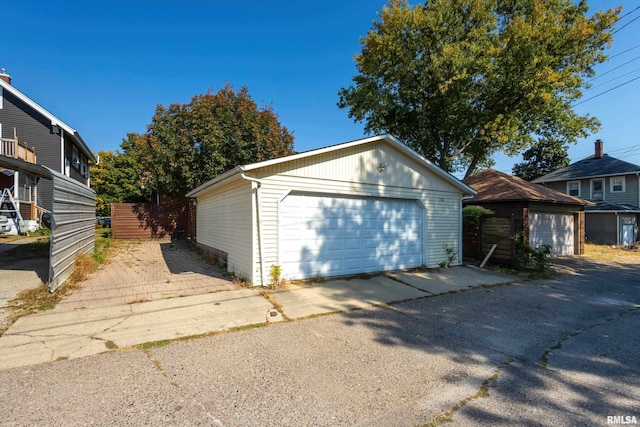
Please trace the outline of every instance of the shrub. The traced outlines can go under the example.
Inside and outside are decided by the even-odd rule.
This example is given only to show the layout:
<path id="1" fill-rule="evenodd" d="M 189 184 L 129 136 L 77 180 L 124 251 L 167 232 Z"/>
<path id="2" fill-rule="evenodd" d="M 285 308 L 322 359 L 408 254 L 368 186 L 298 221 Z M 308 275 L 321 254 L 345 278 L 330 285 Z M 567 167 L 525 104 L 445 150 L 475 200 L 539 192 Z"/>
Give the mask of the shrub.
<path id="1" fill-rule="evenodd" d="M 462 211 L 462 219 L 464 228 L 479 228 L 480 224 L 480 218 L 484 215 L 490 215 L 494 213 L 494 212 L 481 206 L 473 205 L 464 207 Z"/>
<path id="2" fill-rule="evenodd" d="M 550 261 L 549 259 L 551 254 L 551 246 L 547 245 L 543 245 L 537 248 L 533 248 L 525 244 L 521 235 L 519 235 L 516 242 L 516 263 L 518 268 L 522 269 L 531 268 L 540 271 L 544 271 L 549 267 Z"/>

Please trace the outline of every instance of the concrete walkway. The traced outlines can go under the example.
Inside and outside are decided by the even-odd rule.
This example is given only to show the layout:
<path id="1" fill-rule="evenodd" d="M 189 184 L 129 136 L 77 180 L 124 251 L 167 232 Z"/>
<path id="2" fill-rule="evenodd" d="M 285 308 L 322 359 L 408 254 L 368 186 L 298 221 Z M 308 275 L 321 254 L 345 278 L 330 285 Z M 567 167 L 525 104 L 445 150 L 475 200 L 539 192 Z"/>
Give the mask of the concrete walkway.
<path id="1" fill-rule="evenodd" d="M 0 339 L 0 369 L 4 369 L 85 356 L 144 343 L 166 340 L 270 323 L 284 318 L 293 319 L 402 301 L 465 289 L 474 286 L 512 282 L 515 278 L 470 267 L 463 267 L 417 272 L 401 272 L 364 279 L 338 280 L 302 285 L 290 285 L 287 290 L 265 293 L 259 288 L 240 288 L 228 280 L 180 268 L 173 264 L 175 260 L 186 256 L 184 248 L 176 247 L 174 255 L 166 255 L 174 250 L 164 249 L 167 270 L 163 274 L 155 274 L 164 268 L 151 244 L 141 243 L 139 247 L 128 248 L 127 262 L 115 260 L 91 278 L 85 286 L 61 303 L 54 310 L 19 318 Z M 162 287 L 167 274 L 182 291 L 196 294 L 166 298 L 158 287 Z M 113 287 L 112 293 L 106 292 L 103 301 L 95 295 L 103 290 L 95 288 L 98 278 Z M 141 271 L 148 280 L 136 283 L 131 270 Z M 149 265 L 143 262 L 144 257 L 154 258 L 159 264 Z M 183 267 L 199 257 L 191 255 L 191 260 L 184 259 Z M 199 288 L 193 282 L 206 281 L 207 285 Z M 175 275 L 184 276 L 185 281 L 175 280 Z M 137 291 L 126 291 L 127 283 Z M 171 291 L 171 296 L 176 296 L 175 288 Z M 212 270 L 209 274 L 220 274 Z"/>

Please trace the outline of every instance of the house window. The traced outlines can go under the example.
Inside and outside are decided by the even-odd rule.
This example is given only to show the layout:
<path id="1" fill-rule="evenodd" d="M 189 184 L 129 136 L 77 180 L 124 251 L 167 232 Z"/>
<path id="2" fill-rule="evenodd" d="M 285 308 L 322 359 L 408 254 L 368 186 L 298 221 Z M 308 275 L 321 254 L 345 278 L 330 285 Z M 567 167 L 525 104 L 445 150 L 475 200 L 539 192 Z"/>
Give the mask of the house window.
<path id="1" fill-rule="evenodd" d="M 572 196 L 581 197 L 580 185 L 580 181 L 571 181 L 567 183 L 567 194 L 571 195 Z"/>
<path id="2" fill-rule="evenodd" d="M 78 148 L 75 146 L 73 146 L 72 149 L 72 166 L 77 169 L 81 168 L 80 167 L 80 161 L 79 157 Z"/>
<path id="3" fill-rule="evenodd" d="M 625 192 L 625 178 L 624 176 L 622 177 L 614 177 L 610 178 L 610 182 L 611 192 L 614 193 L 621 192 Z"/>
<path id="4" fill-rule="evenodd" d="M 604 200 L 604 179 L 595 179 L 591 180 L 591 195 L 590 199 L 594 201 L 599 201 Z"/>

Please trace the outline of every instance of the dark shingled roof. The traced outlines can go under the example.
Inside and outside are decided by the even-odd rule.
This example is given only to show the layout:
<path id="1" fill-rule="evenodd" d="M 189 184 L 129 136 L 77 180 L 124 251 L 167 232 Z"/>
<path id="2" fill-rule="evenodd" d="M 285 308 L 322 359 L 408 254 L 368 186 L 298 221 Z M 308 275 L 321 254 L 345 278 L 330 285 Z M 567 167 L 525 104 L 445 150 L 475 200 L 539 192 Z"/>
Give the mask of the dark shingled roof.
<path id="1" fill-rule="evenodd" d="M 471 187 L 478 192 L 473 198 L 465 199 L 465 202 L 494 202 L 517 201 L 526 201 L 545 202 L 563 204 L 582 205 L 582 206 L 594 204 L 588 201 L 553 190 L 537 184 L 533 184 L 517 177 L 513 176 L 491 169 L 488 169 L 463 180 L 463 182 Z"/>
<path id="2" fill-rule="evenodd" d="M 600 158 L 596 158 L 595 156 L 591 156 L 572 164 L 565 168 L 560 169 L 543 176 L 532 181 L 534 183 L 541 183 L 559 181 L 575 180 L 585 178 L 628 174 L 640 172 L 640 166 L 626 162 L 605 154 Z"/>
<path id="3" fill-rule="evenodd" d="M 620 213 L 629 212 L 629 213 L 640 212 L 640 208 L 632 205 L 626 204 L 613 203 L 608 201 L 598 201 L 595 206 L 590 206 L 584 209 L 591 212 L 606 211 L 615 211 Z"/>

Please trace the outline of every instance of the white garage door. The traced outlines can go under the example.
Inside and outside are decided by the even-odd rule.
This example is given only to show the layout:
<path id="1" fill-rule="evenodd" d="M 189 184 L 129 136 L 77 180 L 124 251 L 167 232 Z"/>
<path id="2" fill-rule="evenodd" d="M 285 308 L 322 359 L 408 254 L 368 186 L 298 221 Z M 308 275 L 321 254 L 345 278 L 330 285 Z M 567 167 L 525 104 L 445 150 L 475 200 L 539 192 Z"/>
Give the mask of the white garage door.
<path id="1" fill-rule="evenodd" d="M 416 201 L 373 198 L 353 198 L 328 196 L 290 194 L 281 202 L 279 214 L 279 262 L 285 276 L 294 279 L 312 278 L 318 276 L 350 275 L 360 273 L 417 267 L 422 265 L 422 210 Z"/>
<path id="2" fill-rule="evenodd" d="M 530 227 L 529 234 L 530 247 L 536 248 L 542 245 L 547 245 L 551 246 L 553 255 L 574 255 L 574 218 L 573 214 L 544 213 L 532 213 L 529 218 Z"/>

